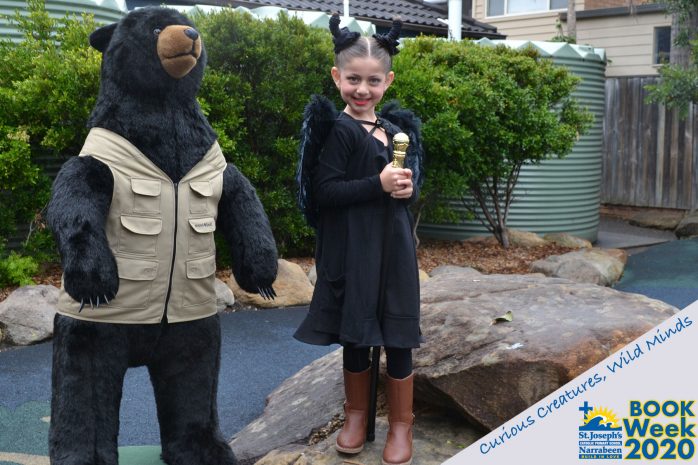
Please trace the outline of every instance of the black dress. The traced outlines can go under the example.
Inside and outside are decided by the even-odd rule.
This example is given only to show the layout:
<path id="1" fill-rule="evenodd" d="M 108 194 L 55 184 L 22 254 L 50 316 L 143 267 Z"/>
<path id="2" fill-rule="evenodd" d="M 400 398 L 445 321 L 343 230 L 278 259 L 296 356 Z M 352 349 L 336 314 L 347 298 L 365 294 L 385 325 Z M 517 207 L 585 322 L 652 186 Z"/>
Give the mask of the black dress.
<path id="1" fill-rule="evenodd" d="M 327 345 L 334 343 L 355 347 L 380 346 L 399 348 L 415 348 L 422 342 L 419 326 L 419 280 L 414 238 L 412 234 L 413 219 L 408 208 L 411 200 L 395 200 L 382 190 L 379 174 L 392 156 L 392 143 L 387 147 L 367 131 L 360 122 L 342 112 L 331 130 L 319 158 L 319 164 L 313 177 L 314 194 L 320 208 L 315 257 L 317 272 L 317 281 L 308 314 L 294 335 L 296 339 L 310 344 Z M 393 212 L 393 230 L 388 244 L 387 277 L 385 281 L 385 305 L 381 321 L 376 317 L 379 301 L 382 252 L 388 210 Z M 393 134 L 388 133 L 388 141 L 392 140 Z"/>

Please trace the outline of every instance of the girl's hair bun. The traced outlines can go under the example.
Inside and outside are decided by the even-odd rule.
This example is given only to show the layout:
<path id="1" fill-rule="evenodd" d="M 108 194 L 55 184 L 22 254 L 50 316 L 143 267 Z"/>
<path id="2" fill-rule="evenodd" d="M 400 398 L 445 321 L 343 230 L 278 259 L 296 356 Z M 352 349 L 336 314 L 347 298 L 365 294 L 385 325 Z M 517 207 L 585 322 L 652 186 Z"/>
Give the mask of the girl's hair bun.
<path id="1" fill-rule="evenodd" d="M 391 30 L 386 34 L 374 34 L 373 36 L 378 44 L 387 51 L 389 55 L 393 56 L 399 53 L 398 46 L 400 43 L 398 40 L 402 25 L 402 20 L 398 17 L 393 19 Z"/>
<path id="2" fill-rule="evenodd" d="M 329 23 L 329 29 L 333 36 L 334 48 L 334 53 L 338 54 L 343 50 L 353 45 L 360 36 L 360 33 L 351 31 L 346 27 L 339 29 L 340 17 L 338 13 L 333 13 Z"/>

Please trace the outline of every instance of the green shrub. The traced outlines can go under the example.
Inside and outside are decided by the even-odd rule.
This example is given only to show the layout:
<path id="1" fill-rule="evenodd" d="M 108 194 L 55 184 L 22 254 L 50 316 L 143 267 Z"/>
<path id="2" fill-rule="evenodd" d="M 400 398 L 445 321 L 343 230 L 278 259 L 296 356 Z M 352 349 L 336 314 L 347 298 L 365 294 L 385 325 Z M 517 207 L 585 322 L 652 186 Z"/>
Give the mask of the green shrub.
<path id="1" fill-rule="evenodd" d="M 245 174 L 256 188 L 269 216 L 274 234 L 281 254 L 306 254 L 313 249 L 313 231 L 305 223 L 296 205 L 295 169 L 297 157 L 298 140 L 304 107 L 313 92 L 332 96 L 336 93 L 329 75 L 333 57 L 331 39 L 328 32 L 307 26 L 301 20 L 282 15 L 276 20 L 259 21 L 248 14 L 227 9 L 210 15 L 198 15 L 193 18 L 202 35 L 208 54 L 208 66 L 199 99 L 212 125 L 218 133 L 225 156 Z"/>
<path id="2" fill-rule="evenodd" d="M 591 114 L 578 108 L 570 95 L 579 81 L 564 68 L 540 57 L 533 48 L 519 51 L 503 46 L 491 47 L 478 45 L 468 41 L 448 42 L 433 38 L 420 38 L 408 41 L 394 62 L 395 82 L 386 97 L 395 97 L 422 118 L 426 177 L 420 206 L 431 222 L 452 222 L 457 220 L 455 212 L 449 207 L 448 199 L 462 199 L 472 214 L 479 217 L 503 245 L 507 247 L 506 219 L 521 166 L 569 153 L 579 134 L 584 132 L 591 122 Z"/>
<path id="3" fill-rule="evenodd" d="M 0 236 L 4 238 L 14 233 L 18 224 L 33 223 L 50 198 L 50 180 L 41 172 L 37 159 L 55 157 L 62 160 L 77 154 L 83 143 L 87 130 L 85 124 L 96 99 L 99 82 L 100 54 L 89 47 L 88 36 L 97 26 L 92 16 L 55 19 L 50 17 L 42 0 L 28 0 L 27 17 L 16 13 L 12 19 L 23 36 L 22 43 L 13 43 L 8 40 L 0 42 L 0 114 Z M 31 253 L 55 254 L 53 243 L 45 238 L 35 242 Z M 36 249 L 41 244 L 50 248 L 46 250 Z"/>
<path id="4" fill-rule="evenodd" d="M 22 286 L 35 284 L 32 278 L 38 271 L 39 267 L 38 264 L 32 257 L 22 256 L 12 251 L 6 258 L 0 258 L 0 287 L 3 287 L 15 285 Z"/>

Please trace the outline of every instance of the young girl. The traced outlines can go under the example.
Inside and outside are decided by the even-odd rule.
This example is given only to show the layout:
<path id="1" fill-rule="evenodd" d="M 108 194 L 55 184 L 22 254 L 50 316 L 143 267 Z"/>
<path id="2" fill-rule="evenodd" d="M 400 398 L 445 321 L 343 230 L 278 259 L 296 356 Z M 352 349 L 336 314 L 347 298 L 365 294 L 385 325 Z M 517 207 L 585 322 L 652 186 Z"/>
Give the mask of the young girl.
<path id="1" fill-rule="evenodd" d="M 336 440 L 336 450 L 346 453 L 358 453 L 363 449 L 368 415 L 370 372 L 369 347 L 384 346 L 387 360 L 387 393 L 390 427 L 383 454 L 383 465 L 410 465 L 412 456 L 412 401 L 413 397 L 412 348 L 418 347 L 421 339 L 419 324 L 419 284 L 415 245 L 412 234 L 412 218 L 408 208 L 415 195 L 411 170 L 391 167 L 393 132 L 385 128 L 396 128 L 377 117 L 375 109 L 395 77 L 391 67 L 401 23 L 396 20 L 389 34 L 363 37 L 338 27 L 339 17 L 334 15 L 330 23 L 335 45 L 335 63 L 331 75 L 346 106 L 336 119 L 320 153 L 318 164 L 312 175 L 312 194 L 319 208 L 316 257 L 317 281 L 309 313 L 293 337 L 307 343 L 325 345 L 339 342 L 343 347 L 345 395 L 345 423 Z M 382 317 L 378 317 L 378 306 L 383 308 Z"/>

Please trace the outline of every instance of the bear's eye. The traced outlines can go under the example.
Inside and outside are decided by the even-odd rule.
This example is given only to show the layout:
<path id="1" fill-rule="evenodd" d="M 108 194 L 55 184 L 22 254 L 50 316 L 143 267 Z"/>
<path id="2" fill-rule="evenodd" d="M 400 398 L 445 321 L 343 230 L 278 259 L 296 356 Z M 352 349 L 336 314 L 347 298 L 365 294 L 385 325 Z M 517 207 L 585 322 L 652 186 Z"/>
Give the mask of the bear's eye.
<path id="1" fill-rule="evenodd" d="M 156 36 L 157 36 L 161 33 L 161 29 L 156 28 L 156 29 L 153 30 L 153 34 Z"/>

